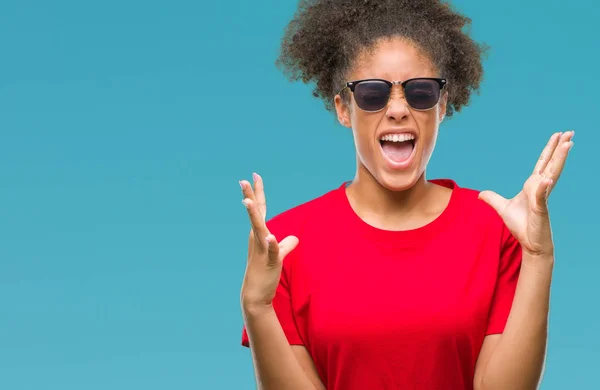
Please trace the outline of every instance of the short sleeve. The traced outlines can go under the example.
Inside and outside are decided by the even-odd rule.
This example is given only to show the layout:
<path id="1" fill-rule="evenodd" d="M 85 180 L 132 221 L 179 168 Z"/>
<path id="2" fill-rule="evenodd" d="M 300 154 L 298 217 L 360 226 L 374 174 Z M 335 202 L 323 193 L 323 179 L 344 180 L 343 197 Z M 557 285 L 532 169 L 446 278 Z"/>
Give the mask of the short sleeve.
<path id="1" fill-rule="evenodd" d="M 503 332 L 509 315 L 511 310 L 521 265 L 522 253 L 521 247 L 519 243 L 504 225 L 502 244 L 500 255 L 499 270 L 489 314 L 486 335 L 495 334 L 499 334 Z"/>
<path id="2" fill-rule="evenodd" d="M 281 326 L 287 338 L 290 345 L 304 345 L 297 328 L 294 315 L 294 311 L 292 303 L 291 282 L 292 284 L 292 269 L 295 261 L 299 254 L 301 242 L 295 249 L 287 255 L 283 262 L 283 267 L 280 280 L 273 302 L 273 306 Z M 286 229 L 278 228 L 280 224 L 273 220 L 273 223 L 266 223 L 270 231 L 276 238 L 279 241 L 291 234 L 298 235 L 293 233 L 285 233 Z M 249 348 L 249 340 L 247 331 L 245 325 L 242 331 L 242 345 Z"/>

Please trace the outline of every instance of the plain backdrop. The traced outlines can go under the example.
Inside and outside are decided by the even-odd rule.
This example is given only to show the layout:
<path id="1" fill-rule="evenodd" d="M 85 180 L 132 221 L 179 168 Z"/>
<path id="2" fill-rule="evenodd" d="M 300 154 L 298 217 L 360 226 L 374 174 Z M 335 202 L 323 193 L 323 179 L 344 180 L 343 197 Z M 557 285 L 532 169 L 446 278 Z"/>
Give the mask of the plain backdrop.
<path id="1" fill-rule="evenodd" d="M 329 191 L 354 176 L 355 156 L 352 138 L 310 93 L 312 86 L 289 83 L 274 65 L 282 32 L 295 10 L 296 2 L 284 0 L 242 1 L 29 1 L 1 0 L 0 13 L 0 388 L 10 390 L 250 389 L 255 387 L 249 351 L 240 345 L 242 323 L 239 302 L 249 227 L 237 182 L 257 171 L 263 175 L 267 190 L 269 217 Z M 494 190 L 508 197 L 517 193 L 533 166 L 551 133 L 575 128 L 575 145 L 550 203 L 556 246 L 548 358 L 543 390 L 590 389 L 597 385 L 599 338 L 598 180 L 600 32 L 597 19 L 600 3 L 594 0 L 479 1 L 458 0 L 453 3 L 473 19 L 473 37 L 492 46 L 480 95 L 462 112 L 443 123 L 427 178 L 452 178 L 463 187 Z"/>

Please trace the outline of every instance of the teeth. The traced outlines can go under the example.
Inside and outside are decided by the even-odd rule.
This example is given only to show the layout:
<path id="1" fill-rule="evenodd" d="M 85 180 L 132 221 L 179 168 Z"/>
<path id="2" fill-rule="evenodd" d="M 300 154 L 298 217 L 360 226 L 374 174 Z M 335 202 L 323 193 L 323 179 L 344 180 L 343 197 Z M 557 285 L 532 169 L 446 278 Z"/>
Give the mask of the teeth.
<path id="1" fill-rule="evenodd" d="M 382 137 L 381 137 L 380 141 L 403 142 L 407 141 L 416 139 L 415 138 L 413 134 L 406 133 L 402 133 L 404 134 L 388 134 Z"/>

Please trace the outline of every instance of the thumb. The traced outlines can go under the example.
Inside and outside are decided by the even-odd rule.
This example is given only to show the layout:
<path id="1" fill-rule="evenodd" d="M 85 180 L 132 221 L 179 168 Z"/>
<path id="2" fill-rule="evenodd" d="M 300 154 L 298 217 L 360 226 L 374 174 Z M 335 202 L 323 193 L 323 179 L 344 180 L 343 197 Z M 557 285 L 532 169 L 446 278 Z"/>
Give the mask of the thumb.
<path id="1" fill-rule="evenodd" d="M 278 261 L 282 261 L 287 255 L 295 249 L 299 242 L 298 238 L 294 236 L 288 236 L 282 240 L 279 244 L 279 252 Z"/>
<path id="2" fill-rule="evenodd" d="M 498 214 L 502 215 L 507 204 L 508 200 L 496 193 L 492 191 L 487 190 L 479 193 L 478 198 L 482 200 L 493 208 Z"/>
<path id="3" fill-rule="evenodd" d="M 293 236 L 289 236 L 285 238 L 278 244 L 276 238 L 273 234 L 269 234 L 266 239 L 268 246 L 268 266 L 274 267 L 278 266 L 283 259 L 296 247 L 299 241 L 297 237 Z"/>

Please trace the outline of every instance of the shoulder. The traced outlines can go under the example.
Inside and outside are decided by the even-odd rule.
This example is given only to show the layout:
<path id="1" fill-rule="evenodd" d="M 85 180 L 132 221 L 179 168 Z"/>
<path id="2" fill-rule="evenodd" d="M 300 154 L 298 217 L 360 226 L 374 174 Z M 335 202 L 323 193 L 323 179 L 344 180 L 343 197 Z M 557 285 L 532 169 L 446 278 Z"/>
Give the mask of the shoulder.
<path id="1" fill-rule="evenodd" d="M 299 236 L 306 225 L 313 221 L 320 220 L 325 213 L 335 208 L 338 204 L 343 186 L 343 184 L 318 196 L 295 206 L 274 216 L 267 221 L 267 226 L 270 232 L 274 234 L 279 241 L 289 235 Z"/>

